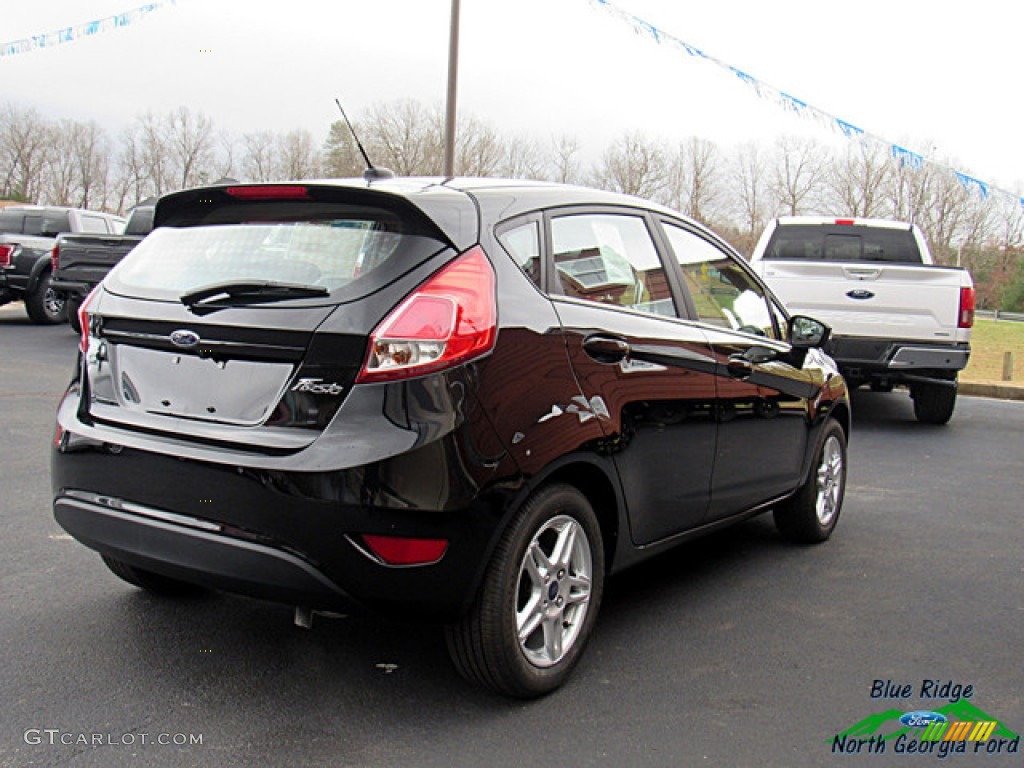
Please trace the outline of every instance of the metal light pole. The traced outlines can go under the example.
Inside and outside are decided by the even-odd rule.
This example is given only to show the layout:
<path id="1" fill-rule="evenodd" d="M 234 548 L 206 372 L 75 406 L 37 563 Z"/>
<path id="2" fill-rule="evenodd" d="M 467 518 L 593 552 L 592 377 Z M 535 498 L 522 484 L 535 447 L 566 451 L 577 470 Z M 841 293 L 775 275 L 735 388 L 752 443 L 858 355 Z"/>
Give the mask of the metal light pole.
<path id="1" fill-rule="evenodd" d="M 444 176 L 449 177 L 454 176 L 455 155 L 457 83 L 459 33 L 460 0 L 452 0 L 449 48 L 448 75 L 444 155 Z"/>

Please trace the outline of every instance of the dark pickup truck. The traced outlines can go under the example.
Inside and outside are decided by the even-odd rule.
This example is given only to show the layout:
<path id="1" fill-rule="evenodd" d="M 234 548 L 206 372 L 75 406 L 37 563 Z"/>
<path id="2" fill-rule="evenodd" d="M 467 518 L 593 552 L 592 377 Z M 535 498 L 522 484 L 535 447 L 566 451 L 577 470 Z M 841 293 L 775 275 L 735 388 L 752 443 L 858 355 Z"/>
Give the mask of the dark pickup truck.
<path id="1" fill-rule="evenodd" d="M 130 214 L 123 234 L 113 235 L 91 234 L 63 234 L 58 237 L 51 256 L 52 274 L 52 286 L 58 297 L 66 301 L 68 321 L 76 332 L 80 331 L 77 312 L 79 307 L 89 293 L 121 259 L 137 245 L 152 229 L 155 199 L 148 199 L 135 207 Z"/>
<path id="2" fill-rule="evenodd" d="M 0 305 L 23 299 L 29 319 L 37 323 L 56 323 L 64 320 L 67 310 L 64 299 L 54 291 L 52 284 L 51 254 L 59 233 L 84 233 L 111 234 L 121 232 L 125 219 L 109 214 L 67 207 L 18 205 L 0 209 Z"/>

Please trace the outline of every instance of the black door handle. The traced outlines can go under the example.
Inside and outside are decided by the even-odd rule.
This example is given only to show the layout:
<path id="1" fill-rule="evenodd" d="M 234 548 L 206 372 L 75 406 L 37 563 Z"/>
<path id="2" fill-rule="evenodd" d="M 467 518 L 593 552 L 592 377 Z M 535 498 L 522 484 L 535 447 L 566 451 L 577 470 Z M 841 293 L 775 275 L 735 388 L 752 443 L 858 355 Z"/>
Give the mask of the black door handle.
<path id="1" fill-rule="evenodd" d="M 629 355 L 630 347 L 626 341 L 613 337 L 596 335 L 586 338 L 583 342 L 583 349 L 590 357 L 599 362 L 609 364 L 614 364 L 622 361 Z"/>

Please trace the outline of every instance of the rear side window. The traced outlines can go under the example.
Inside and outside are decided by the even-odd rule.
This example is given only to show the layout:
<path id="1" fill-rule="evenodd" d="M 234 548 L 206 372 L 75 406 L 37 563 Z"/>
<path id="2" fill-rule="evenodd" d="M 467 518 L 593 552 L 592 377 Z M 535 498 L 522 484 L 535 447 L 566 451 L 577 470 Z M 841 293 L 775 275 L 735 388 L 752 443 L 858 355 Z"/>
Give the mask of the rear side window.
<path id="1" fill-rule="evenodd" d="M 82 231 L 86 233 L 94 233 L 107 234 L 111 231 L 108 227 L 107 221 L 102 217 L 96 216 L 82 215 L 81 219 Z"/>
<path id="2" fill-rule="evenodd" d="M 539 223 L 535 221 L 530 221 L 507 229 L 497 235 L 498 240 L 522 270 L 539 289 L 541 285 L 541 269 Z"/>
<path id="3" fill-rule="evenodd" d="M 915 239 L 910 230 L 848 225 L 797 225 L 777 227 L 764 254 L 764 259 L 835 261 L 843 262 L 872 261 L 921 264 L 922 258 Z"/>
<path id="4" fill-rule="evenodd" d="M 552 247 L 555 266 L 563 295 L 671 317 L 677 316 L 664 269 L 644 219 L 637 216 L 614 214 L 575 214 L 554 218 L 551 222 Z"/>
<path id="5" fill-rule="evenodd" d="M 268 282 L 325 288 L 337 299 L 357 298 L 377 289 L 444 249 L 446 244 L 426 230 L 422 222 L 412 221 L 394 211 L 379 208 L 312 201 L 307 204 L 292 202 L 276 205 L 260 202 L 249 206 L 237 204 L 215 212 L 216 224 L 193 226 L 163 226 L 153 231 L 111 273 L 107 286 L 116 293 L 149 298 L 174 299 L 202 287 L 243 282 Z"/>

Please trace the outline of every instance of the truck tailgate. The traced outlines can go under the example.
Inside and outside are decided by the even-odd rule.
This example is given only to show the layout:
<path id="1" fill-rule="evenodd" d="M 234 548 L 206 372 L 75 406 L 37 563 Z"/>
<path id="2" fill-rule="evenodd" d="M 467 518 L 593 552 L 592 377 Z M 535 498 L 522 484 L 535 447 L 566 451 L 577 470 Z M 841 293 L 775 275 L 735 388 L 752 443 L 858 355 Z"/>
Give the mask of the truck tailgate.
<path id="1" fill-rule="evenodd" d="M 959 268 L 885 263 L 853 263 L 774 260 L 760 263 L 766 282 L 793 313 L 811 315 L 831 325 L 836 336 L 854 336 L 935 342 L 956 341 L 962 272 Z"/>

